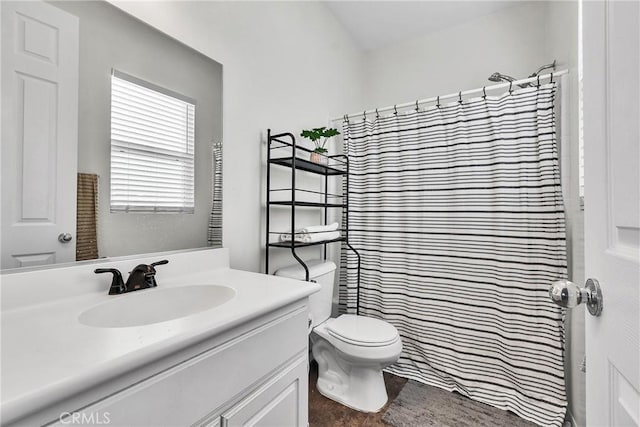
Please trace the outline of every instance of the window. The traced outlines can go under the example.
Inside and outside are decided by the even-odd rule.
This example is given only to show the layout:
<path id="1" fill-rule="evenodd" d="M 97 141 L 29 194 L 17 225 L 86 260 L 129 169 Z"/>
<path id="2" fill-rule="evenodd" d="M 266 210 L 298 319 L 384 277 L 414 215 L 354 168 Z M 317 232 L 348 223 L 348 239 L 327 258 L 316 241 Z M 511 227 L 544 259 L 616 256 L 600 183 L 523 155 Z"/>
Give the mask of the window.
<path id="1" fill-rule="evenodd" d="M 111 212 L 194 213 L 194 143 L 195 101 L 171 91 L 114 70 L 111 83 Z"/>

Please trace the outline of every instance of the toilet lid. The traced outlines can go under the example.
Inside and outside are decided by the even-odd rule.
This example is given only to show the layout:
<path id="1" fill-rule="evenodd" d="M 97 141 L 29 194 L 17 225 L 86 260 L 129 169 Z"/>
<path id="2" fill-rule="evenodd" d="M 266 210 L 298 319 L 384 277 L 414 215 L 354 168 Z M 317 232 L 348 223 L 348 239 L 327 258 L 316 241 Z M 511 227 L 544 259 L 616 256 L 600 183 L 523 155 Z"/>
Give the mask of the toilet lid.
<path id="1" fill-rule="evenodd" d="M 330 335 L 345 342 L 357 345 L 368 346 L 382 346 L 391 344 L 395 342 L 400 338 L 397 329 L 392 325 L 385 321 L 369 317 L 352 315 L 342 315 L 337 318 L 327 325 L 327 330 Z"/>

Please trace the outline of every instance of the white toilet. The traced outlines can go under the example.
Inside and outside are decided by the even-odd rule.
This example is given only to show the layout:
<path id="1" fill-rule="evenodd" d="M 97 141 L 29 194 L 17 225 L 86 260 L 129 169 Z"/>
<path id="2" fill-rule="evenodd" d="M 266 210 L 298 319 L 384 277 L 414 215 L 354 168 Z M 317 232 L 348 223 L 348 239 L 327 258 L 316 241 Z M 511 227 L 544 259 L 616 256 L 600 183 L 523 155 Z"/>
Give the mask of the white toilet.
<path id="1" fill-rule="evenodd" d="M 336 265 L 332 261 L 314 260 L 306 263 L 309 269 L 309 278 L 321 285 L 321 290 L 309 297 L 310 313 L 310 328 L 313 358 L 317 361 L 319 368 L 317 388 L 324 396 L 357 410 L 367 412 L 378 412 L 388 401 L 382 370 L 397 361 L 403 348 L 397 328 L 385 321 L 364 316 L 342 315 L 336 318 L 330 318 L 331 313 Z M 305 272 L 303 267 L 298 264 L 280 269 L 274 274 L 285 277 L 305 280 Z"/>

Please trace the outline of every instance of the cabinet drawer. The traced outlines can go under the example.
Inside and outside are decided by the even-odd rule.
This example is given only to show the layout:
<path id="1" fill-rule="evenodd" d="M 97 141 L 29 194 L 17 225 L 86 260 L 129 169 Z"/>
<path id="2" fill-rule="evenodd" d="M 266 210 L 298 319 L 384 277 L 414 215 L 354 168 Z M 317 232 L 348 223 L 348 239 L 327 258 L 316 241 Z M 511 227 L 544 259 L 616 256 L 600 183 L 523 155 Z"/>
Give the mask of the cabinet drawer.
<path id="1" fill-rule="evenodd" d="M 188 360 L 72 414 L 76 416 L 81 415 L 86 419 L 108 417 L 112 426 L 184 426 L 192 424 L 218 408 L 222 411 L 230 401 L 235 401 L 277 368 L 307 348 L 307 311 L 305 307 L 298 309 Z M 59 426 L 68 425 L 70 420 L 66 419 L 55 424 Z"/>

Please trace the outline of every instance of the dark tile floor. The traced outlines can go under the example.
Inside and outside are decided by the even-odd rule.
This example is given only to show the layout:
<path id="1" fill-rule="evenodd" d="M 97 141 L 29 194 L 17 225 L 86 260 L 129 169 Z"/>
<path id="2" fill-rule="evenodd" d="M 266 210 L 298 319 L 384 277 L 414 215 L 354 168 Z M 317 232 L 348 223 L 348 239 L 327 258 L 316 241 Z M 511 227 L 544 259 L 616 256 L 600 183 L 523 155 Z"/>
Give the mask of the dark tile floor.
<path id="1" fill-rule="evenodd" d="M 391 374 L 384 373 L 386 387 L 389 399 L 386 405 L 377 413 L 364 413 L 349 408 L 323 396 L 317 391 L 316 386 L 318 371 L 318 367 L 316 362 L 312 362 L 310 367 L 309 378 L 309 427 L 377 427 L 388 426 L 381 420 L 387 408 L 397 396 L 404 386 L 408 380 Z"/>

